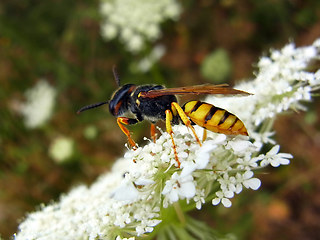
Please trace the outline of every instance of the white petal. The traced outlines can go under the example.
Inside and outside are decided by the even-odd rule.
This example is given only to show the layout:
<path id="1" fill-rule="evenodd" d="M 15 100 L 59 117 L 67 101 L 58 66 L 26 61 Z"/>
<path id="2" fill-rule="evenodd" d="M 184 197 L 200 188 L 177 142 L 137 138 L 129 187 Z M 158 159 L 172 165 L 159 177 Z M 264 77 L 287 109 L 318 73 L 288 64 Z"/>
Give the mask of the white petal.
<path id="1" fill-rule="evenodd" d="M 214 140 L 215 143 L 217 144 L 222 142 L 226 140 L 227 136 L 224 134 L 218 134 L 218 135 Z"/>
<path id="2" fill-rule="evenodd" d="M 236 190 L 236 186 L 233 184 L 228 184 L 228 187 L 230 191 L 235 192 Z"/>
<path id="3" fill-rule="evenodd" d="M 260 164 L 261 167 L 264 167 L 270 164 L 268 160 L 265 159 L 261 161 Z"/>
<path id="4" fill-rule="evenodd" d="M 153 184 L 156 182 L 150 179 L 142 178 L 140 178 L 136 180 L 135 183 L 137 185 L 144 185 L 142 186 L 146 185 Z"/>
<path id="5" fill-rule="evenodd" d="M 288 153 L 287 153 L 279 153 L 278 156 L 282 158 L 285 158 L 290 159 L 294 157 L 290 154 Z"/>
<path id="6" fill-rule="evenodd" d="M 166 183 L 162 191 L 162 194 L 165 195 L 169 193 L 173 188 L 171 181 L 167 180 L 169 181 L 166 181 Z"/>
<path id="7" fill-rule="evenodd" d="M 280 165 L 280 161 L 279 163 L 278 159 L 272 159 L 274 160 L 270 161 L 271 166 L 275 167 L 279 167 Z"/>
<path id="8" fill-rule="evenodd" d="M 288 165 L 290 162 L 290 160 L 283 158 L 280 159 L 280 164 L 283 165 Z"/>
<path id="9" fill-rule="evenodd" d="M 238 194 L 242 191 L 242 184 L 238 184 L 236 185 L 236 189 L 235 193 Z"/>
<path id="10" fill-rule="evenodd" d="M 278 153 L 280 148 L 280 146 L 279 145 L 275 145 L 267 154 L 267 156 L 271 156 L 270 155 L 272 156 Z"/>
<path id="11" fill-rule="evenodd" d="M 245 179 L 249 179 L 255 174 L 251 171 L 246 171 L 243 175 L 243 176 Z"/>
<path id="12" fill-rule="evenodd" d="M 196 158 L 195 161 L 197 164 L 197 169 L 203 169 L 208 165 L 210 158 L 210 154 L 205 152 L 206 153 L 198 153 Z"/>
<path id="13" fill-rule="evenodd" d="M 152 232 L 153 231 L 153 227 L 146 227 L 145 230 L 147 233 Z"/>
<path id="14" fill-rule="evenodd" d="M 220 198 L 216 198 L 212 200 L 212 204 L 214 205 L 218 205 L 220 203 L 221 199 Z"/>
<path id="15" fill-rule="evenodd" d="M 193 171 L 197 169 L 197 167 L 195 163 L 191 162 L 183 162 L 181 165 L 182 171 L 180 175 L 182 177 L 184 177 L 191 174 Z"/>
<path id="16" fill-rule="evenodd" d="M 139 195 L 139 193 L 137 189 L 136 189 L 132 183 L 127 183 L 120 186 L 116 189 L 115 189 L 111 195 L 111 198 L 121 201 L 127 200 L 132 201 L 137 199 Z"/>
<path id="17" fill-rule="evenodd" d="M 213 150 L 218 146 L 216 145 L 214 140 L 209 140 L 205 142 L 199 150 L 199 152 L 209 152 Z"/>
<path id="18" fill-rule="evenodd" d="M 223 198 L 221 202 L 222 202 L 223 205 L 227 208 L 231 207 L 232 203 L 229 199 L 225 198 Z"/>
<path id="19" fill-rule="evenodd" d="M 200 201 L 199 201 L 197 202 L 196 203 L 196 207 L 199 211 L 201 209 L 202 205 Z"/>
<path id="20" fill-rule="evenodd" d="M 230 147 L 236 152 L 242 152 L 246 149 L 251 145 L 252 145 L 252 143 L 246 140 L 236 140 L 238 141 L 230 142 L 229 143 Z"/>
<path id="21" fill-rule="evenodd" d="M 223 199 L 224 195 L 222 191 L 218 191 L 217 193 L 216 191 L 216 196 L 221 199 L 222 197 Z"/>
<path id="22" fill-rule="evenodd" d="M 244 183 L 243 183 L 245 187 L 250 188 L 254 190 L 257 190 L 261 185 L 261 181 L 257 178 L 254 178 L 244 181 Z"/>
<path id="23" fill-rule="evenodd" d="M 189 181 L 191 182 L 187 182 L 181 185 L 179 193 L 183 196 L 189 199 L 194 197 L 196 192 L 195 186 L 193 182 Z"/>
<path id="24" fill-rule="evenodd" d="M 230 198 L 234 197 L 234 193 L 231 191 L 225 191 L 224 193 L 225 197 Z"/>
<path id="25" fill-rule="evenodd" d="M 187 158 L 188 157 L 188 153 L 187 153 L 183 151 L 178 153 L 178 157 L 179 159 L 183 158 Z"/>
<path id="26" fill-rule="evenodd" d="M 179 200 L 178 193 L 179 192 L 175 189 L 173 189 L 168 195 L 171 202 L 175 202 Z"/>

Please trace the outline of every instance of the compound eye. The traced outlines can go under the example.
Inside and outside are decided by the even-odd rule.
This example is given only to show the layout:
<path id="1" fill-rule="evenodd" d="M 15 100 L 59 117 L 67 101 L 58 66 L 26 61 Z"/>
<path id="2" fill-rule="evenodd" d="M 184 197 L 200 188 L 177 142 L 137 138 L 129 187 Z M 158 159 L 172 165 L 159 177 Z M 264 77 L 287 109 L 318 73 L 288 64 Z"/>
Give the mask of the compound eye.
<path id="1" fill-rule="evenodd" d="M 120 101 L 115 102 L 117 101 L 111 101 L 109 105 L 109 110 L 111 114 L 115 116 L 119 116 L 121 113 L 121 111 L 120 110 L 123 104 L 123 100 L 118 100 Z"/>
<path id="2" fill-rule="evenodd" d="M 112 97 L 112 99 L 109 104 L 109 110 L 111 114 L 115 116 L 119 116 L 123 114 L 124 112 L 128 111 L 128 100 L 130 97 L 130 95 L 136 87 L 135 85 L 131 84 L 126 84 L 117 90 Z"/>

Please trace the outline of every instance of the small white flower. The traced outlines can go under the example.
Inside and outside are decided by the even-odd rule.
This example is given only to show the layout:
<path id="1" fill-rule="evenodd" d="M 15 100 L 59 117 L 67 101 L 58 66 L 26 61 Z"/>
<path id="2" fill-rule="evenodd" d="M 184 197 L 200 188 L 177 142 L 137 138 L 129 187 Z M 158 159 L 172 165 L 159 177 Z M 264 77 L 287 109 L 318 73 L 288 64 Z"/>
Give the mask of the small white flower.
<path id="1" fill-rule="evenodd" d="M 271 138 L 274 136 L 274 132 L 270 132 L 268 131 L 266 132 L 261 133 L 255 132 L 251 132 L 250 135 L 251 138 L 254 139 L 253 145 L 258 149 L 261 149 L 264 144 L 269 143 L 274 145 L 276 143 L 274 139 Z"/>
<path id="2" fill-rule="evenodd" d="M 253 190 L 257 190 L 261 185 L 261 181 L 257 178 L 250 178 L 252 179 L 245 180 L 243 183 L 243 185 L 247 188 L 251 188 Z"/>
<path id="3" fill-rule="evenodd" d="M 216 194 L 217 198 L 215 198 L 212 200 L 212 204 L 214 205 L 218 205 L 220 202 L 227 208 L 231 207 L 232 203 L 228 198 L 230 197 L 228 197 L 226 197 L 222 191 L 220 191 L 216 192 Z M 233 197 L 233 196 L 231 193 L 230 196 L 231 197 Z"/>
<path id="4" fill-rule="evenodd" d="M 235 178 L 232 176 L 228 176 L 230 175 L 226 172 L 225 172 L 222 177 L 223 178 L 219 178 L 218 181 L 220 183 L 220 187 L 223 192 L 235 192 L 236 190 L 235 182 Z"/>
<path id="5" fill-rule="evenodd" d="M 49 154 L 52 159 L 59 163 L 64 162 L 70 159 L 70 157 L 72 157 L 74 150 L 74 141 L 70 138 L 62 136 L 55 139 L 54 140 L 49 147 Z"/>
<path id="6" fill-rule="evenodd" d="M 261 161 L 260 165 L 263 166 L 270 164 L 274 167 L 277 167 L 281 165 L 288 165 L 290 162 L 289 158 L 290 159 L 294 157 L 290 154 L 286 153 L 278 153 L 280 148 L 280 146 L 279 145 L 275 145 L 265 156 L 263 160 Z"/>
<path id="7" fill-rule="evenodd" d="M 247 154 L 243 157 L 239 158 L 236 160 L 238 164 L 237 168 L 241 170 L 247 170 L 254 169 L 258 167 L 258 163 L 256 163 L 262 159 L 263 158 L 253 157 L 249 154 Z"/>
<path id="8" fill-rule="evenodd" d="M 49 120 L 52 114 L 55 102 L 56 90 L 45 80 L 40 80 L 34 87 L 26 91 L 25 95 L 26 97 L 26 102 L 21 104 L 19 111 L 24 117 L 24 122 L 27 128 L 35 128 L 39 127 Z"/>
<path id="9" fill-rule="evenodd" d="M 185 198 L 189 199 L 194 197 L 196 191 L 192 176 L 190 175 L 187 176 L 182 178 L 181 175 L 180 177 L 176 171 L 171 177 L 171 179 L 166 181 L 165 185 L 163 189 L 162 193 L 169 201 L 171 203 L 178 201 L 180 197 L 181 198 L 183 199 Z"/>
<path id="10" fill-rule="evenodd" d="M 204 205 L 205 201 L 205 193 L 204 189 L 199 190 L 198 188 L 196 191 L 196 194 L 194 198 L 193 199 L 196 204 L 196 207 L 199 211 L 201 208 L 203 203 Z"/>
<path id="11" fill-rule="evenodd" d="M 255 178 L 253 178 L 253 172 L 248 170 L 242 174 L 237 174 L 237 179 L 238 183 L 239 181 L 247 188 L 251 188 L 253 190 L 257 190 L 261 185 L 261 181 L 259 179 Z"/>

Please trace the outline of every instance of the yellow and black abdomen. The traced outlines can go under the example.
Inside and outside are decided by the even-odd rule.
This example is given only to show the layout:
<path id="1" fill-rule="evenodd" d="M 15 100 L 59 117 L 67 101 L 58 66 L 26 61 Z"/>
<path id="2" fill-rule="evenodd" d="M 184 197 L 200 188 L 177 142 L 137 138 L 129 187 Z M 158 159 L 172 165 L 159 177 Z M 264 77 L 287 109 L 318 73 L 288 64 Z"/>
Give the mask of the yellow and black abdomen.
<path id="1" fill-rule="evenodd" d="M 182 107 L 187 116 L 196 124 L 204 128 L 214 132 L 221 133 L 228 135 L 248 135 L 247 130 L 242 121 L 237 117 L 233 114 L 223 109 L 219 108 L 207 103 L 199 101 L 189 101 Z"/>

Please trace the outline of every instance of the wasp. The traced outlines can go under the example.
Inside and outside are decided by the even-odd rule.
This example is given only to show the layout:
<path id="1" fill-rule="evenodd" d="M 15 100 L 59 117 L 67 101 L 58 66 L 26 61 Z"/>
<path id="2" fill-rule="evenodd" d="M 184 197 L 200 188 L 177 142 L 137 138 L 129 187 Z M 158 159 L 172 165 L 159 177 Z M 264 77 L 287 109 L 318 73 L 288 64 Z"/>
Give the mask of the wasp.
<path id="1" fill-rule="evenodd" d="M 120 79 L 114 65 L 113 70 L 113 76 L 119 88 L 113 94 L 110 100 L 89 105 L 81 108 L 78 112 L 79 113 L 89 109 L 95 108 L 105 104 L 109 104 L 109 110 L 111 114 L 117 118 L 117 123 L 123 133 L 127 136 L 129 144 L 135 150 L 137 146 L 129 131 L 125 126 L 136 124 L 144 120 L 151 122 L 151 137 L 155 143 L 156 137 L 155 123 L 161 120 L 165 121 L 166 129 L 171 138 L 175 159 L 179 168 L 180 164 L 173 135 L 172 125 L 182 123 L 191 130 L 198 144 L 201 146 L 201 142 L 195 131 L 193 125 L 198 125 L 207 130 L 228 135 L 248 135 L 247 130 L 242 121 L 236 116 L 228 111 L 208 103 L 195 100 L 190 101 L 181 106 L 178 103 L 176 95 L 191 95 L 210 94 L 233 95 L 251 95 L 248 93 L 237 89 L 229 88 L 227 84 L 213 85 L 209 84 L 174 88 L 165 88 L 164 86 L 151 84 L 138 86 L 133 84 L 120 85 Z"/>

